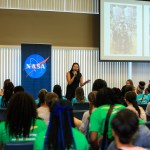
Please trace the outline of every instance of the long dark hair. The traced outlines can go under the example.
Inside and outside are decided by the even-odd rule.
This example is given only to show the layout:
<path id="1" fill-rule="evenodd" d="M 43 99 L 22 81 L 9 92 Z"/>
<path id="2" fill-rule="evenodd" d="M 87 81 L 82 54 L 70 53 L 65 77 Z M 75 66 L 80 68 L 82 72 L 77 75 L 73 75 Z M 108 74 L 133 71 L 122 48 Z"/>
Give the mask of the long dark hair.
<path id="1" fill-rule="evenodd" d="M 50 114 L 50 120 L 48 128 L 46 135 L 47 137 L 45 143 L 47 148 L 50 149 L 56 150 L 61 149 L 61 150 L 70 149 L 73 145 L 75 148 L 75 144 L 72 132 L 72 127 L 75 127 L 73 117 L 72 106 L 70 102 L 66 100 L 67 101 L 56 101 L 51 105 Z"/>
<path id="2" fill-rule="evenodd" d="M 43 104 L 45 101 L 46 103 L 45 98 L 46 94 L 48 93 L 46 89 L 41 89 L 39 92 L 38 96 L 39 100 L 39 102 L 37 106 L 38 107 L 42 106 L 40 105 Z"/>
<path id="3" fill-rule="evenodd" d="M 97 91 L 104 87 L 107 87 L 107 84 L 105 80 L 101 79 L 96 79 L 93 84 L 92 89 L 92 91 Z"/>
<path id="4" fill-rule="evenodd" d="M 9 79 L 5 79 L 4 83 L 3 84 L 3 90 L 5 86 L 5 85 L 10 82 L 12 81 Z"/>
<path id="5" fill-rule="evenodd" d="M 14 94 L 18 92 L 24 92 L 24 87 L 20 85 L 18 87 L 17 85 L 14 89 Z"/>
<path id="6" fill-rule="evenodd" d="M 13 94 L 14 88 L 14 86 L 12 82 L 7 82 L 6 84 L 5 82 L 4 89 L 4 95 L 2 97 L 2 102 L 1 106 L 3 107 L 7 107 L 8 103 L 10 99 Z"/>
<path id="7" fill-rule="evenodd" d="M 36 105 L 33 98 L 28 94 L 24 92 L 21 92 L 14 94 L 10 100 L 10 102 L 7 109 L 6 120 L 6 129 L 8 129 L 9 133 L 9 135 L 14 136 L 17 138 L 22 135 L 25 137 L 29 136 L 31 126 L 34 126 L 36 117 L 37 117 L 36 109 Z"/>
<path id="8" fill-rule="evenodd" d="M 60 85 L 55 85 L 53 88 L 53 92 L 57 94 L 60 100 L 61 98 L 62 100 L 62 90 Z"/>
<path id="9" fill-rule="evenodd" d="M 125 99 L 130 102 L 137 111 L 139 115 L 139 118 L 141 113 L 140 110 L 136 101 L 136 93 L 132 91 L 130 91 L 125 94 Z"/>
<path id="10" fill-rule="evenodd" d="M 73 62 L 73 64 L 70 71 L 71 73 L 73 71 L 73 67 L 74 65 L 78 65 L 78 71 L 76 72 L 80 73 L 80 68 L 79 64 L 75 62 L 74 64 Z"/>
<path id="11" fill-rule="evenodd" d="M 116 100 L 115 102 L 115 97 L 114 93 L 112 89 L 107 87 L 104 87 L 102 88 L 97 92 L 96 97 L 95 106 L 97 107 L 107 104 L 111 104 L 109 105 L 114 104 L 115 104 Z"/>

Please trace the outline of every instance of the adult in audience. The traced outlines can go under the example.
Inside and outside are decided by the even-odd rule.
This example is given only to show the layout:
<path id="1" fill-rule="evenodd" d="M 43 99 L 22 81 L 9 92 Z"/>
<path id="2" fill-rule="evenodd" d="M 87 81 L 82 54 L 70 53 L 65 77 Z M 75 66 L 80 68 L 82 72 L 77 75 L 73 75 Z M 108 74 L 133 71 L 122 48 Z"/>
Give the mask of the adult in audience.
<path id="1" fill-rule="evenodd" d="M 14 86 L 12 82 L 8 82 L 4 84 L 4 93 L 2 97 L 0 99 L 0 105 L 1 107 L 5 107 L 6 108 L 12 95 L 13 95 L 14 90 Z"/>
<path id="2" fill-rule="evenodd" d="M 65 100 L 67 99 L 63 96 L 62 95 L 62 90 L 60 85 L 55 85 L 53 88 L 53 92 L 57 94 L 60 100 Z"/>
<path id="3" fill-rule="evenodd" d="M 137 115 L 132 111 L 128 109 L 124 109 L 120 111 L 119 111 L 115 117 L 113 118 L 111 123 L 112 127 L 113 134 L 115 141 L 115 149 L 118 150 L 118 149 L 121 150 L 146 150 L 145 148 L 139 147 L 134 146 L 134 138 L 136 133 L 137 133 L 139 125 L 139 121 Z M 108 150 L 113 150 L 112 147 L 109 147 Z"/>
<path id="4" fill-rule="evenodd" d="M 99 147 L 99 143 L 102 141 L 103 137 L 105 122 L 108 111 L 111 105 L 113 105 L 113 109 L 111 114 L 110 116 L 110 120 L 109 120 L 107 136 L 108 136 L 109 142 L 112 140 L 112 133 L 111 129 L 110 122 L 117 112 L 122 109 L 126 107 L 120 104 L 115 100 L 114 91 L 111 89 L 107 87 L 103 87 L 105 88 L 102 88 L 97 92 L 96 97 L 95 106 L 98 108 L 92 112 L 90 119 L 89 131 L 90 135 L 91 146 L 95 148 L 97 148 Z"/>
<path id="5" fill-rule="evenodd" d="M 72 99 L 72 105 L 75 103 L 80 103 L 87 102 L 87 99 L 84 95 L 84 91 L 82 87 L 77 87 L 75 91 L 75 98 Z"/>
<path id="6" fill-rule="evenodd" d="M 67 71 L 66 78 L 68 83 L 67 85 L 66 94 L 66 98 L 71 101 L 73 97 L 74 98 L 75 96 L 75 92 L 76 88 L 83 85 L 83 78 L 81 73 L 80 72 L 79 64 L 77 63 L 73 63 L 71 70 L 68 72 Z"/>
<path id="7" fill-rule="evenodd" d="M 126 92 L 130 91 L 134 91 L 135 89 L 133 82 L 131 79 L 129 79 L 126 81 L 126 85 L 123 86 L 121 90 L 122 97 L 124 97 Z M 129 85 L 130 87 L 128 90 Z M 129 89 L 130 89 L 130 90 L 129 91 Z"/>
<path id="8" fill-rule="evenodd" d="M 67 149 L 86 150 L 88 150 L 89 149 L 87 140 L 83 134 L 75 128 L 75 124 L 74 124 L 72 108 L 71 102 L 67 101 L 55 101 L 51 106 L 50 108 L 51 112 L 51 119 L 48 128 L 46 136 L 46 141 L 45 141 L 47 150 L 48 149 L 56 149 L 54 150 L 60 149 L 64 150 Z"/>
<path id="9" fill-rule="evenodd" d="M 145 82 L 144 81 L 140 81 L 138 87 L 137 85 L 136 93 L 137 91 L 137 95 L 136 100 L 138 104 L 146 104 L 150 101 L 146 98 L 146 96 L 143 92 L 145 88 Z"/>
<path id="10" fill-rule="evenodd" d="M 133 111 L 134 111 L 137 116 L 138 117 L 145 121 L 146 121 L 146 114 L 143 108 L 139 106 L 138 105 L 136 101 L 136 93 L 132 91 L 130 91 L 126 93 L 125 96 L 125 100 L 127 104 L 127 108 Z"/>
<path id="11" fill-rule="evenodd" d="M 1 150 L 4 145 L 4 144 L 12 142 L 34 142 L 34 150 L 40 150 L 39 146 L 40 147 L 42 147 L 44 143 L 40 142 L 36 143 L 36 138 L 39 133 L 43 132 L 43 135 L 40 136 L 41 140 L 43 138 L 44 140 L 44 136 L 46 131 L 46 125 L 44 121 L 40 119 L 37 119 L 36 105 L 33 98 L 28 94 L 24 92 L 20 92 L 15 94 L 11 97 L 7 110 L 6 121 L 0 123 L 0 148 Z"/>

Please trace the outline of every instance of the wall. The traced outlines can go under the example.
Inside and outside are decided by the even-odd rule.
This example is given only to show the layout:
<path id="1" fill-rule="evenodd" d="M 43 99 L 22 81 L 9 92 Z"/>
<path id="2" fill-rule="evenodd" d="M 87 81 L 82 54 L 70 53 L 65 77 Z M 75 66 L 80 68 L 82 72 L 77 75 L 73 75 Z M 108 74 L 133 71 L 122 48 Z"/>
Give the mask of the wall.
<path id="1" fill-rule="evenodd" d="M 50 43 L 54 46 L 59 46 L 80 47 L 98 47 L 99 45 L 99 15 L 90 14 L 86 14 L 58 12 L 33 11 L 19 10 L 5 10 L 0 9 L 0 19 L 1 17 L 0 30 L 1 35 L 0 41 L 0 45 L 19 45 L 22 43 Z"/>
<path id="2" fill-rule="evenodd" d="M 70 68 L 72 63 L 75 61 L 79 62 L 81 67 L 81 71 L 84 75 L 84 79 L 91 78 L 91 83 L 90 83 L 84 87 L 86 94 L 91 90 L 92 82 L 97 78 L 103 78 L 108 82 L 108 86 L 112 87 L 115 86 L 120 87 L 125 84 L 125 82 L 128 78 L 132 79 L 137 87 L 139 80 L 144 80 L 148 84 L 150 73 L 150 67 L 149 62 L 145 63 L 129 62 L 98 62 L 99 52 L 98 54 L 99 36 L 99 9 L 99 0 L 37 0 L 39 1 L 31 0 L 0 0 L 0 19 L 1 17 L 0 29 L 0 87 L 2 87 L 4 79 L 9 78 L 13 81 L 15 85 L 19 85 L 21 83 L 20 58 L 20 43 L 24 42 L 35 43 L 51 43 L 55 46 L 61 46 L 53 48 L 52 53 L 53 58 L 52 61 L 52 85 L 60 83 L 63 88 L 63 93 L 65 93 L 66 83 L 65 77 L 66 73 Z M 52 18 L 53 22 L 50 22 Z M 18 45 L 17 47 L 13 45 Z"/>
<path id="3" fill-rule="evenodd" d="M 51 59 L 52 69 L 52 77 L 51 90 L 55 84 L 60 84 L 63 90 L 63 94 L 65 94 L 66 90 L 67 83 L 66 78 L 66 72 L 70 70 L 73 63 L 73 62 L 77 62 L 79 63 L 81 72 L 83 76 L 83 80 L 85 81 L 90 78 L 91 82 L 84 86 L 85 93 L 86 97 L 88 94 L 92 89 L 92 85 L 96 78 L 101 78 L 107 81 L 109 87 L 117 87 L 121 88 L 125 83 L 125 82 L 128 78 L 128 63 L 124 62 L 98 62 L 98 58 L 99 54 L 98 49 L 92 48 L 86 48 L 58 47 L 52 47 L 52 55 Z M 3 85 L 3 81 L 8 78 L 12 79 L 11 80 L 14 84 L 16 86 L 21 84 L 21 53 L 20 46 L 9 46 L 11 47 L 5 46 L 1 46 L 0 49 L 0 86 L 2 89 Z"/>

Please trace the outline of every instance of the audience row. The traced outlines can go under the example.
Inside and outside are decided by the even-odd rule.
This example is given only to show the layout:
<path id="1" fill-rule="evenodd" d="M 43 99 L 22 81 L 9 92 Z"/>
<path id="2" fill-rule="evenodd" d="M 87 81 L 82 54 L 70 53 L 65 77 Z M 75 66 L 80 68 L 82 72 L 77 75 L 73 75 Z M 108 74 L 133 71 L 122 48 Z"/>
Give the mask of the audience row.
<path id="1" fill-rule="evenodd" d="M 38 95 L 38 99 L 34 100 L 31 95 L 25 92 L 22 86 L 14 87 L 11 81 L 4 83 L 4 91 L 1 97 L 1 102 L 0 100 L 1 107 L 6 107 L 7 111 L 6 120 L 1 122 L 0 123 L 0 144 L 1 150 L 5 143 L 14 142 L 30 141 L 34 142 L 34 150 L 49 149 L 75 149 L 79 150 L 96 149 L 100 149 L 104 150 L 108 148 L 110 150 L 115 149 L 119 149 L 123 150 L 128 149 L 139 149 L 143 150 L 146 148 L 150 148 L 150 131 L 145 124 L 147 122 L 145 110 L 137 104 L 146 104 L 150 101 L 148 100 L 149 93 L 143 94 L 144 88 L 144 82 L 140 81 L 137 88 L 134 87 L 132 80 L 127 80 L 126 85 L 121 90 L 118 88 L 108 88 L 105 80 L 96 79 L 93 84 L 92 91 L 88 94 L 88 98 L 85 98 L 83 88 L 80 87 L 76 89 L 75 96 L 72 100 L 72 102 L 68 101 L 61 93 L 61 88 L 58 84 L 54 86 L 53 92 L 49 92 L 45 89 L 41 89 Z M 83 115 L 82 121 L 74 117 L 73 110 L 74 103 L 84 103 L 88 101 L 90 108 Z M 147 113 L 148 111 L 148 103 L 147 108 Z"/>

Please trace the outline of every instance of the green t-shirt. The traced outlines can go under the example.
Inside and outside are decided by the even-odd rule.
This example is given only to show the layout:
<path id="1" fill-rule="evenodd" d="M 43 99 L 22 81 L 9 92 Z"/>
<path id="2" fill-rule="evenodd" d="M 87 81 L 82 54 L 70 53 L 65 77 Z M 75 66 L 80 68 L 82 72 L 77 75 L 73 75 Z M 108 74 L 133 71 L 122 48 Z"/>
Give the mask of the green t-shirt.
<path id="1" fill-rule="evenodd" d="M 76 146 L 76 150 L 89 150 L 89 146 L 86 138 L 84 134 L 79 131 L 75 128 L 72 128 L 72 131 Z M 37 144 L 38 147 L 38 143 L 42 141 L 43 144 L 45 139 L 45 135 L 44 137 L 43 135 L 44 138 L 41 138 L 41 134 L 44 135 L 43 133 L 40 133 L 37 137 L 37 139 L 35 145 Z M 39 147 L 39 150 L 47 150 L 44 146 L 44 145 L 41 147 Z M 75 148 L 70 148 L 73 149 Z"/>
<path id="2" fill-rule="evenodd" d="M 90 132 L 98 132 L 98 137 L 102 136 L 104 131 L 104 126 L 107 113 L 110 107 L 110 105 L 104 105 L 97 108 L 97 109 L 93 111 L 90 118 L 89 131 Z M 112 118 L 116 115 L 116 113 L 122 109 L 123 109 L 126 107 L 120 104 L 115 104 L 109 120 L 108 129 L 108 138 L 112 139 L 110 138 L 112 138 L 111 123 Z"/>
<path id="3" fill-rule="evenodd" d="M 76 150 L 89 150 L 89 146 L 86 138 L 84 134 L 79 131 L 75 128 L 72 128 L 73 135 L 75 142 L 76 146 Z"/>
<path id="4" fill-rule="evenodd" d="M 36 119 L 34 127 L 32 126 L 30 130 L 30 134 L 29 137 L 27 137 L 24 141 L 23 137 L 20 137 L 19 140 L 16 140 L 16 138 L 11 136 L 9 136 L 9 132 L 8 128 L 7 131 L 5 127 L 5 122 L 1 122 L 0 125 L 0 143 L 3 143 L 3 145 L 9 142 L 34 142 L 34 150 L 42 150 L 38 148 L 43 146 L 43 140 L 39 141 L 38 144 L 35 144 L 36 142 L 37 135 L 42 132 L 43 132 L 44 135 L 41 135 L 41 138 L 43 138 L 46 132 L 47 127 L 44 121 L 40 119 Z"/>

